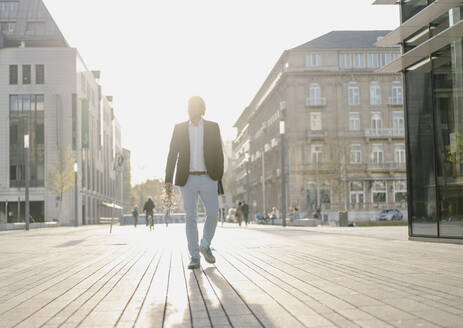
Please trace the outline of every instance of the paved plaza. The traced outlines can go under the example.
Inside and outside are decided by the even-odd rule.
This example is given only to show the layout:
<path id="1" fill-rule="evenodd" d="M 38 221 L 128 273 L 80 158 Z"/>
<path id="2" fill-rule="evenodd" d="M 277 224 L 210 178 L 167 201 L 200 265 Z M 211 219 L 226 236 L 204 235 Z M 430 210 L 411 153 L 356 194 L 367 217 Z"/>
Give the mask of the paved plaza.
<path id="1" fill-rule="evenodd" d="M 407 227 L 371 228 L 287 228 L 253 225 L 245 229 L 230 225 L 218 228 L 213 247 L 217 258 L 216 266 L 202 262 L 202 269 L 190 271 L 185 268 L 189 260 L 184 239 L 184 224 L 157 227 L 153 233 L 144 226 L 115 226 L 110 236 L 108 227 L 98 226 L 55 228 L 0 233 L 0 327 L 196 327 L 372 327 L 463 327 L 463 245 L 427 243 L 407 241 Z"/>

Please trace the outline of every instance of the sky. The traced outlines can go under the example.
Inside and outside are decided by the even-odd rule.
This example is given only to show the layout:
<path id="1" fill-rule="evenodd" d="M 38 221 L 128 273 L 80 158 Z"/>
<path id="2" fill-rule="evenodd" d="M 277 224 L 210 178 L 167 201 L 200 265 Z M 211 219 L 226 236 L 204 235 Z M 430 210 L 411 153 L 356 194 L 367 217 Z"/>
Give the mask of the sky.
<path id="1" fill-rule="evenodd" d="M 112 0 L 43 0 L 71 46 L 78 49 L 89 69 L 102 71 L 101 82 L 104 94 L 113 96 L 116 114 L 122 127 L 123 146 L 131 151 L 132 184 L 137 184 L 149 179 L 164 178 L 165 163 L 174 124 L 187 120 L 187 100 L 197 94 L 206 100 L 206 119 L 219 122 L 224 141 L 234 139 L 236 132 L 233 126 L 242 111 L 248 106 L 283 51 L 304 43 L 333 30 L 374 30 L 395 29 L 399 24 L 399 10 L 397 6 L 372 6 L 373 0 L 237 0 L 232 1 L 212 0 L 132 0 L 128 1 Z"/>

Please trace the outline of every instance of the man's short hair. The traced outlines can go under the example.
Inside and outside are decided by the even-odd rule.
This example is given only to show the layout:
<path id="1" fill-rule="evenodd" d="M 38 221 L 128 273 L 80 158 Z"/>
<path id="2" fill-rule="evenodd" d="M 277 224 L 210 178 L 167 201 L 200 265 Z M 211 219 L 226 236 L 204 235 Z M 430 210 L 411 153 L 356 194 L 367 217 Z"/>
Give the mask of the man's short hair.
<path id="1" fill-rule="evenodd" d="M 199 110 L 202 115 L 206 114 L 205 113 L 206 107 L 204 100 L 199 96 L 194 96 L 190 98 L 188 102 L 188 109 L 191 110 Z"/>

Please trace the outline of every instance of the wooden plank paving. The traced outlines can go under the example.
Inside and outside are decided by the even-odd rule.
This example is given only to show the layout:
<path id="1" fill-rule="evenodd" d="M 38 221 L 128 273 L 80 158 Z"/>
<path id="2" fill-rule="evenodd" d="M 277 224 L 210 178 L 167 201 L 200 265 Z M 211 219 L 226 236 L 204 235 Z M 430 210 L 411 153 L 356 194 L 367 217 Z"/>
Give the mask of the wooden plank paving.
<path id="1" fill-rule="evenodd" d="M 218 228 L 213 247 L 217 260 L 215 266 L 203 262 L 200 269 L 192 271 L 186 268 L 189 258 L 186 249 L 184 225 L 172 225 L 167 228 L 159 225 L 152 233 L 143 226 L 137 228 L 116 226 L 110 236 L 107 227 L 96 226 L 46 229 L 23 232 L 0 233 L 0 328 L 95 327 L 99 328 L 168 327 L 371 327 L 463 327 L 463 245 L 431 244 L 406 241 L 406 228 L 286 228 L 252 225 L 245 229 L 229 225 Z"/>

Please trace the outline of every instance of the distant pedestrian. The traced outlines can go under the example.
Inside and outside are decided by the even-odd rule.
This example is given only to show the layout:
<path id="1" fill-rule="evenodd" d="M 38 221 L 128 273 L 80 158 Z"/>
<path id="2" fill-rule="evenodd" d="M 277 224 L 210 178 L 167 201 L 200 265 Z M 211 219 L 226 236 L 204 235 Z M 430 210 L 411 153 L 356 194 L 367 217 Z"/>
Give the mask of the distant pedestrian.
<path id="1" fill-rule="evenodd" d="M 244 201 L 243 201 L 241 206 L 243 218 L 244 218 L 245 223 L 246 227 L 248 225 L 249 215 L 249 208 L 248 204 Z"/>
<path id="2" fill-rule="evenodd" d="M 274 224 L 274 222 L 277 218 L 278 220 L 279 212 L 278 214 L 278 210 L 275 206 L 274 208 L 273 206 L 271 214 L 271 220 L 273 226 Z"/>
<path id="3" fill-rule="evenodd" d="M 269 211 L 265 211 L 265 221 L 267 225 L 270 221 L 271 217 L 271 216 Z"/>
<path id="4" fill-rule="evenodd" d="M 149 224 L 150 230 L 153 230 L 154 228 L 154 212 L 155 205 L 151 197 L 148 197 L 148 199 L 144 205 L 143 210 L 145 213 L 146 217 L 147 225 Z"/>
<path id="5" fill-rule="evenodd" d="M 299 210 L 297 207 L 295 207 L 293 212 L 293 216 L 292 216 L 294 220 L 296 220 L 300 219 L 300 215 Z"/>
<path id="6" fill-rule="evenodd" d="M 134 226 L 136 229 L 138 222 L 138 217 L 139 215 L 137 207 L 135 207 L 132 212 L 132 213 L 134 220 Z"/>
<path id="7" fill-rule="evenodd" d="M 239 202 L 236 208 L 235 216 L 238 224 L 239 224 L 240 228 L 241 227 L 242 219 L 242 202 Z"/>

